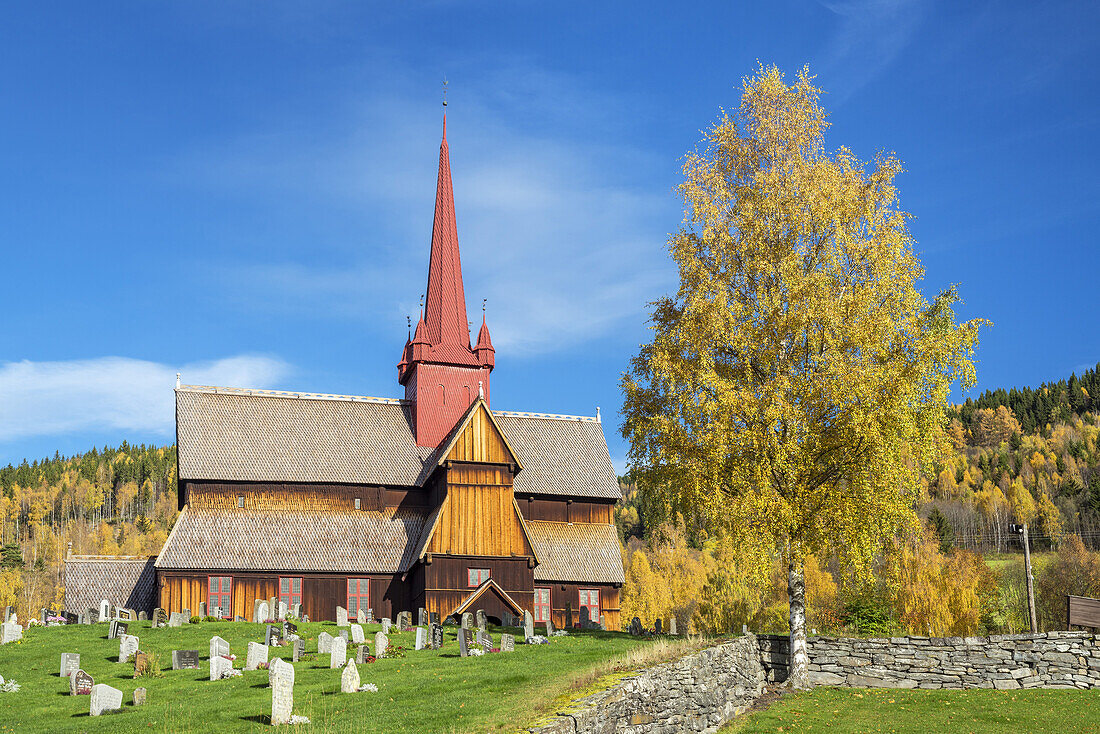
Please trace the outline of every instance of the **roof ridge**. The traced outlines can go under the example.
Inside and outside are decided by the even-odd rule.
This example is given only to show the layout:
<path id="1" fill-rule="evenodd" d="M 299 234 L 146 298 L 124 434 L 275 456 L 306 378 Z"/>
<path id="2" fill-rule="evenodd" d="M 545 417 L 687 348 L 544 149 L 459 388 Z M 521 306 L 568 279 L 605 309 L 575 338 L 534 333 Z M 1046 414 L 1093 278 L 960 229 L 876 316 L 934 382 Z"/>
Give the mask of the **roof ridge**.
<path id="1" fill-rule="evenodd" d="M 288 399 L 319 400 L 353 402 L 359 402 L 402 405 L 409 402 L 403 399 L 335 394 L 314 393 L 290 391 L 232 387 L 193 385 L 182 385 L 176 388 L 176 392 L 190 392 L 212 394 L 247 395 L 251 396 L 274 397 Z"/>
<path id="2" fill-rule="evenodd" d="M 602 422 L 598 418 L 586 416 L 578 416 L 559 414 L 554 414 L 535 412 L 508 411 L 492 409 L 494 415 L 499 416 L 529 418 L 536 418 L 556 420 L 585 422 L 598 423 Z"/>

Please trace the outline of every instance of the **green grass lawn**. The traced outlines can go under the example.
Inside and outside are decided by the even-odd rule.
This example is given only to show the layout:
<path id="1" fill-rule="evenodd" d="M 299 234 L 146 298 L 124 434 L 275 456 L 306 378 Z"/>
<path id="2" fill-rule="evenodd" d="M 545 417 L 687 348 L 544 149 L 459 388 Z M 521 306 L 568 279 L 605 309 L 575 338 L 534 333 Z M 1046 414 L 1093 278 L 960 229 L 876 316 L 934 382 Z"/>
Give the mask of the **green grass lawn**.
<path id="1" fill-rule="evenodd" d="M 811 691 L 787 694 L 767 707 L 739 718 L 722 730 L 724 734 L 746 734 L 762 732 L 966 732 L 1000 734 L 1007 732 L 1100 732 L 1100 690 L 1050 690 L 1036 689 L 1009 691 L 981 690 L 964 691 L 863 689 L 820 687 Z"/>
<path id="2" fill-rule="evenodd" d="M 133 678 L 133 664 L 118 664 L 119 640 L 107 640 L 107 624 L 28 629 L 22 642 L 0 646 L 0 675 L 23 686 L 19 693 L 0 693 L 0 732 L 227 732 L 268 730 L 271 698 L 267 670 L 250 671 L 228 680 L 210 682 L 207 658 L 210 637 L 218 635 L 229 641 L 237 669 L 243 667 L 248 641 L 263 641 L 264 626 L 250 623 L 208 622 L 176 628 L 151 629 L 147 621 L 129 625 L 143 651 L 156 653 L 165 668 L 162 678 Z M 359 665 L 361 681 L 378 685 L 378 693 L 340 694 L 340 670 L 329 670 L 327 654 L 295 664 L 294 713 L 309 717 L 313 725 L 298 727 L 302 731 L 377 732 L 435 732 L 514 731 L 551 708 L 573 680 L 582 679 L 647 641 L 620 633 L 588 631 L 553 639 L 548 646 L 516 645 L 515 652 L 460 659 L 454 627 L 447 627 L 443 649 L 416 651 L 414 632 L 391 634 L 391 645 L 407 647 L 407 657 Z M 122 712 L 94 718 L 89 716 L 89 696 L 69 696 L 69 681 L 58 676 L 61 652 L 79 652 L 82 667 L 96 680 L 124 691 Z M 200 670 L 170 670 L 172 649 L 197 649 L 200 654 Z M 300 624 L 307 654 L 315 653 L 319 631 L 338 632 L 333 623 Z M 147 687 L 148 703 L 138 708 L 131 704 L 133 689 Z M 290 647 L 271 647 L 271 655 L 291 659 Z M 369 641 L 381 626 L 365 625 Z"/>

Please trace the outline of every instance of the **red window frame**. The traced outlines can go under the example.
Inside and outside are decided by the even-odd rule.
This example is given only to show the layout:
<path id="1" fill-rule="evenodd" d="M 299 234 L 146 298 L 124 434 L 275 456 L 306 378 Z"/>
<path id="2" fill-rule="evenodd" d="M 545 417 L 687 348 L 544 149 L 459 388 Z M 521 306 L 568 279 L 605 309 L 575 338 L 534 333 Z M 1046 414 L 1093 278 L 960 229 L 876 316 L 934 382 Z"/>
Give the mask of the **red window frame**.
<path id="1" fill-rule="evenodd" d="M 367 578 L 347 578 L 347 608 L 349 619 L 355 619 L 360 608 L 365 612 L 370 608 L 369 592 L 370 580 Z"/>
<path id="2" fill-rule="evenodd" d="M 535 587 L 534 592 L 534 621 L 544 623 L 549 621 L 551 612 L 551 592 L 550 588 L 544 587 Z"/>
<path id="3" fill-rule="evenodd" d="M 597 589 L 579 589 L 579 605 L 578 610 L 581 608 L 588 608 L 589 612 L 589 621 L 598 623 L 600 614 L 600 591 Z"/>
<path id="4" fill-rule="evenodd" d="M 280 577 L 280 591 L 279 600 L 287 605 L 289 611 L 294 605 L 302 603 L 302 577 Z"/>
<path id="5" fill-rule="evenodd" d="M 483 568 L 468 568 L 468 586 L 471 588 L 477 588 L 491 577 L 491 569 Z"/>
<path id="6" fill-rule="evenodd" d="M 222 610 L 223 618 L 232 618 L 232 577 L 226 576 L 208 576 L 208 611 L 214 607 L 218 607 Z"/>

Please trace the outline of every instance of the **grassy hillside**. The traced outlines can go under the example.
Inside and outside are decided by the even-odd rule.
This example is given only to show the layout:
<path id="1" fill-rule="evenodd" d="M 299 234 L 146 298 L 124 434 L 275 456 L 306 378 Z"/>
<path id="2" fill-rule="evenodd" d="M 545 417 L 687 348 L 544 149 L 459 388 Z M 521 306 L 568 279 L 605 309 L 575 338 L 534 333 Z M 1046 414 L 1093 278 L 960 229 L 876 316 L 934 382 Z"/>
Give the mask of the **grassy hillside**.
<path id="1" fill-rule="evenodd" d="M 271 702 L 267 670 L 245 672 L 242 676 L 211 683 L 207 658 L 210 637 L 217 634 L 228 641 L 242 668 L 248 641 L 263 641 L 264 626 L 250 623 L 210 622 L 175 628 L 150 629 L 148 621 L 130 624 L 144 651 L 156 653 L 167 669 L 160 678 L 133 678 L 133 665 L 117 663 L 119 641 L 106 639 L 107 625 L 30 628 L 21 642 L 0 646 L 0 675 L 23 686 L 17 693 L 0 693 L 2 732 L 117 732 L 121 731 L 220 732 L 265 731 Z M 579 632 L 542 646 L 517 645 L 515 652 L 460 659 L 454 629 L 447 628 L 445 647 L 437 651 L 414 651 L 414 633 L 391 634 L 391 644 L 407 647 L 407 657 L 359 665 L 361 681 L 378 685 L 378 693 L 340 694 L 340 670 L 330 670 L 328 654 L 296 663 L 294 713 L 309 717 L 313 724 L 296 730 L 355 732 L 455 732 L 512 731 L 548 710 L 573 680 L 582 680 L 617 657 L 650 643 L 621 633 Z M 68 680 L 57 675 L 62 652 L 80 652 L 82 667 L 98 682 L 123 690 L 125 703 L 122 712 L 96 718 L 89 717 L 89 696 L 68 696 Z M 200 670 L 170 670 L 172 649 L 197 649 L 200 653 Z M 316 653 L 318 632 L 337 633 L 333 623 L 300 624 L 308 653 Z M 148 703 L 140 708 L 131 705 L 133 690 L 141 685 L 148 689 Z M 291 660 L 291 648 L 272 648 L 270 654 Z M 369 640 L 380 626 L 366 625 Z"/>

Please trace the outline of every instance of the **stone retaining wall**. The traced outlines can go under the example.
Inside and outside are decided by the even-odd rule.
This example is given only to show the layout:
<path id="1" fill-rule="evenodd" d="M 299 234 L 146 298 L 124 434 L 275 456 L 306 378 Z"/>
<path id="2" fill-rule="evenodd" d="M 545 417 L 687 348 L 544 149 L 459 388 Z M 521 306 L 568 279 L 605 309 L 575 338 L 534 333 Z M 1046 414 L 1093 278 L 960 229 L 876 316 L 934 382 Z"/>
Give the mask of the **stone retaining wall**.
<path id="1" fill-rule="evenodd" d="M 1100 643 L 1097 636 L 1090 633 L 1061 631 L 1035 634 L 999 635 L 988 637 L 905 637 L 868 639 L 817 637 L 808 639 L 810 682 L 819 685 L 934 689 L 945 688 L 1100 688 Z M 786 636 L 761 635 L 759 641 L 765 673 L 769 681 L 786 680 L 789 644 Z"/>
<path id="2" fill-rule="evenodd" d="M 606 690 L 577 701 L 576 709 L 557 714 L 552 722 L 529 730 L 538 734 L 608 734 L 615 732 L 627 734 L 697 732 L 714 732 L 738 714 L 746 710 L 764 690 L 765 676 L 756 637 L 750 634 L 642 671 Z"/>

